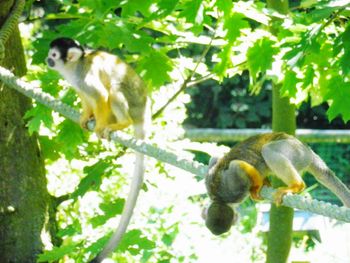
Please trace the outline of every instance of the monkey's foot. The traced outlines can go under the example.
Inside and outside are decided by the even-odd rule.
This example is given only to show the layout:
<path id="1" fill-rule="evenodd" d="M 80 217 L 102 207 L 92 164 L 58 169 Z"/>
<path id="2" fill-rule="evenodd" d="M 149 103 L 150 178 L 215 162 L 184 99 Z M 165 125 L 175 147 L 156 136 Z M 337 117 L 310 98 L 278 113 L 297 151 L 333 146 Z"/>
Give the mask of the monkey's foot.
<path id="1" fill-rule="evenodd" d="M 283 197 L 290 192 L 289 190 L 285 189 L 278 189 L 274 195 L 273 197 L 275 205 L 278 206 L 280 206 L 281 205 L 283 201 Z"/>
<path id="2" fill-rule="evenodd" d="M 109 139 L 109 136 L 112 131 L 113 130 L 107 127 L 107 128 L 102 127 L 104 128 L 97 128 L 99 127 L 95 128 L 94 132 L 97 134 L 98 138 L 103 139 Z"/>
<path id="3" fill-rule="evenodd" d="M 274 195 L 274 200 L 276 205 L 278 206 L 282 204 L 284 195 L 291 193 L 293 194 L 298 193 L 304 189 L 305 187 L 305 183 L 303 181 L 297 182 L 287 187 L 279 187 Z"/>

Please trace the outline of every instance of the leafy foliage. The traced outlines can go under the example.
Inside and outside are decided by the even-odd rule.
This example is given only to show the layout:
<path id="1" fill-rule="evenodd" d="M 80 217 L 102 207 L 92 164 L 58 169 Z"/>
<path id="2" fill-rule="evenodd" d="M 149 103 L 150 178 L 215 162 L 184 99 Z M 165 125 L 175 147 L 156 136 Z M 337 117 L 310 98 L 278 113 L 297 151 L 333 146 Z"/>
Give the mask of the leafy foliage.
<path id="1" fill-rule="evenodd" d="M 346 122 L 350 119 L 348 64 L 350 49 L 347 1 L 295 1 L 292 11 L 285 17 L 266 8 L 266 1 L 196 0 L 135 0 L 131 1 L 59 0 L 55 1 L 34 1 L 32 16 L 26 23 L 31 23 L 33 41 L 27 41 L 27 54 L 34 65 L 26 78 L 30 81 L 39 81 L 44 91 L 79 109 L 79 100 L 74 92 L 67 90 L 68 85 L 54 72 L 45 70 L 43 66 L 51 40 L 59 36 L 71 37 L 92 48 L 100 48 L 116 54 L 132 65 L 145 80 L 154 94 L 169 93 L 174 83 L 175 91 L 184 80 L 193 75 L 191 81 L 201 83 L 186 90 L 192 97 L 192 103 L 187 105 L 190 119 L 185 123 L 202 127 L 269 127 L 271 108 L 270 82 L 282 85 L 282 93 L 303 109 L 299 115 L 299 123 L 306 124 L 310 115 L 303 114 L 312 107 L 322 113 L 328 109 L 327 116 L 340 127 L 339 116 Z M 123 194 L 127 187 L 126 180 L 122 175 L 132 162 L 124 148 L 100 142 L 72 122 L 64 120 L 42 105 L 36 106 L 24 116 L 30 133 L 40 132 L 40 145 L 47 163 L 49 181 L 69 181 L 67 189 L 55 189 L 53 195 L 68 195 L 68 201 L 61 204 L 57 216 L 61 229 L 58 234 L 64 238 L 63 244 L 43 253 L 39 258 L 40 262 L 61 260 L 66 256 L 77 262 L 84 262 L 89 257 L 97 253 L 108 240 L 109 235 L 90 234 L 84 231 L 92 225 L 96 231 L 106 232 L 105 227 L 114 217 L 119 215 L 124 204 Z M 196 259 L 196 255 L 180 253 L 171 247 L 181 230 L 178 222 L 168 223 L 165 217 L 171 217 L 172 208 L 166 209 L 150 209 L 147 225 L 154 225 L 151 230 L 142 226 L 128 232 L 118 250 L 112 257 L 120 262 L 133 262 L 135 255 L 143 262 L 185 262 Z M 167 128 L 171 130 L 178 117 L 176 113 L 158 121 L 156 132 Z M 152 173 L 166 175 L 169 169 L 159 163 L 154 165 Z M 93 198 L 99 205 L 86 209 L 82 203 Z M 246 233 L 251 230 L 256 222 L 244 221 Z M 177 100 L 174 109 L 183 108 L 182 100 Z M 155 183 L 147 182 L 144 189 L 156 187 Z M 154 101 L 155 107 L 160 107 L 159 96 Z M 255 217 L 255 209 L 248 214 Z M 249 97 L 251 93 L 259 94 L 255 97 Z M 61 163 L 65 163 L 65 168 L 59 168 Z M 204 83 L 208 76 L 212 79 Z"/>

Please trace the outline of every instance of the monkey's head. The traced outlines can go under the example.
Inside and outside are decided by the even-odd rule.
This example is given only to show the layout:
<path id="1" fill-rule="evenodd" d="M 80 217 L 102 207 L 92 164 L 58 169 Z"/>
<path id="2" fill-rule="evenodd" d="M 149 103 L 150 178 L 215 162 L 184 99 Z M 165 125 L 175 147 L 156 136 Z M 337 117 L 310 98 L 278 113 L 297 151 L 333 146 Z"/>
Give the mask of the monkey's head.
<path id="1" fill-rule="evenodd" d="M 233 208 L 226 204 L 221 202 L 213 201 L 208 208 L 203 211 L 203 218 L 205 219 L 205 223 L 208 229 L 215 235 L 220 235 L 229 231 L 231 227 L 236 221 L 237 217 L 235 213 Z"/>
<path id="2" fill-rule="evenodd" d="M 50 49 L 46 61 L 49 67 L 56 70 L 60 72 L 65 69 L 66 65 L 70 63 L 74 63 L 80 59 L 84 54 L 84 50 L 80 44 L 76 41 L 70 38 L 60 37 L 62 38 L 57 38 L 50 43 Z"/>
<path id="3" fill-rule="evenodd" d="M 222 159 L 212 158 L 209 163 L 208 173 L 205 178 L 207 190 L 209 195 L 211 199 L 215 200 L 219 200 L 224 203 L 239 203 L 243 201 L 249 194 L 249 190 L 251 186 L 251 182 L 245 171 L 242 167 L 242 161 L 236 160 L 232 160 L 225 166 Z"/>

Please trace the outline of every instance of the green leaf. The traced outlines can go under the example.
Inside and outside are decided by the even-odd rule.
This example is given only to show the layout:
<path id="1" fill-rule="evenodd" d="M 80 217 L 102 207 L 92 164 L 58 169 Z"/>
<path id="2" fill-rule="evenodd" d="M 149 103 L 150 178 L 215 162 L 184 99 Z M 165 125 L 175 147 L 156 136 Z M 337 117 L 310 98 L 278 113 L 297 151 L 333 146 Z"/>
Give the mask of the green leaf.
<path id="1" fill-rule="evenodd" d="M 127 251 L 128 252 L 133 255 L 138 255 L 143 250 L 151 250 L 155 248 L 155 242 L 154 242 L 143 236 L 141 231 L 136 229 L 134 230 L 128 231 L 122 238 L 122 239 L 119 245 L 115 251 L 122 252 L 122 253 Z M 112 234 L 112 233 L 109 234 L 101 238 L 86 249 L 88 251 L 96 255 L 106 244 L 110 238 Z"/>
<path id="2" fill-rule="evenodd" d="M 250 71 L 251 76 L 255 79 L 257 78 L 257 74 L 260 72 L 264 72 L 269 69 L 271 69 L 272 63 L 274 60 L 274 55 L 278 53 L 278 49 L 274 46 L 275 42 L 266 37 L 265 37 L 261 39 L 260 39 L 254 43 L 254 45 L 248 49 L 247 53 L 247 57 L 248 67 Z"/>
<path id="3" fill-rule="evenodd" d="M 219 10 L 223 12 L 225 17 L 229 17 L 233 8 L 233 1 L 231 0 L 217 0 L 216 2 L 216 6 L 217 6 Z"/>
<path id="4" fill-rule="evenodd" d="M 112 233 L 109 234 L 99 239 L 91 245 L 85 249 L 88 251 L 92 253 L 93 255 L 97 255 L 105 246 L 110 238 L 112 234 Z"/>
<path id="5" fill-rule="evenodd" d="M 40 104 L 33 108 L 32 108 L 25 113 L 24 118 L 28 120 L 27 125 L 29 133 L 31 136 L 34 132 L 38 132 L 42 123 L 46 126 L 46 127 L 51 128 L 53 123 L 52 113 L 51 109 L 47 108 L 47 107 Z"/>
<path id="6" fill-rule="evenodd" d="M 58 237 L 71 236 L 73 236 L 77 234 L 81 234 L 82 232 L 82 228 L 80 222 L 77 220 L 73 220 L 75 221 L 71 224 L 67 226 L 63 229 L 60 229 L 58 233 L 57 234 Z"/>
<path id="7" fill-rule="evenodd" d="M 219 59 L 220 57 L 220 62 L 218 63 L 214 66 L 214 70 L 220 78 L 222 80 L 226 75 L 226 70 L 232 66 L 231 59 L 230 59 L 232 52 L 232 46 L 230 45 L 226 45 L 223 49 L 218 55 Z"/>
<path id="8" fill-rule="evenodd" d="M 153 19 L 157 19 L 166 17 L 166 16 L 171 14 L 171 13 L 175 8 L 179 1 L 177 0 L 160 0 L 157 4 L 158 9 L 154 12 L 152 12 L 151 16 L 147 20 L 149 21 Z"/>
<path id="9" fill-rule="evenodd" d="M 96 23 L 97 23 L 95 19 L 90 15 L 86 15 L 86 17 L 74 20 L 71 20 L 67 25 L 67 23 L 57 26 L 57 29 L 60 35 L 61 35 L 75 39 L 76 39 L 82 43 L 86 43 L 85 39 L 87 33 L 94 29 Z M 90 26 L 89 31 L 87 30 L 82 31 L 82 29 L 86 29 L 87 26 Z M 54 38 L 58 37 L 56 32 L 55 36 L 56 35 Z"/>
<path id="10" fill-rule="evenodd" d="M 344 54 L 341 57 L 339 62 L 340 64 L 340 66 L 344 75 L 348 75 L 350 72 L 350 62 L 349 64 L 350 58 L 350 48 L 349 50 L 345 50 Z"/>
<path id="11" fill-rule="evenodd" d="M 231 59 L 232 51 L 232 47 L 237 38 L 239 37 L 241 33 L 241 29 L 249 27 L 249 26 L 248 22 L 244 20 L 244 16 L 238 13 L 236 13 L 231 16 L 225 19 L 224 25 L 224 29 L 227 31 L 226 36 L 227 41 L 228 39 L 228 43 L 217 56 L 220 58 L 220 62 L 215 65 L 214 70 L 221 79 L 226 76 L 226 70 L 231 67 L 232 67 Z"/>
<path id="12" fill-rule="evenodd" d="M 98 1 L 94 0 L 80 0 L 79 2 L 80 6 L 84 7 L 82 6 L 88 7 L 95 12 L 101 15 L 119 6 L 119 1 L 101 0 Z"/>
<path id="13" fill-rule="evenodd" d="M 304 81 L 302 86 L 305 90 L 308 86 L 312 85 L 311 86 L 313 85 L 313 80 L 315 76 L 315 72 L 312 66 L 308 66 L 304 74 L 305 75 L 304 77 Z"/>
<path id="14" fill-rule="evenodd" d="M 154 39 L 144 32 L 140 30 L 132 30 L 125 27 L 122 30 L 123 41 L 127 50 L 130 52 L 141 52 L 146 53 L 151 52 L 151 45 L 154 41 Z"/>
<path id="15" fill-rule="evenodd" d="M 328 117 L 331 121 L 338 116 L 341 115 L 344 122 L 350 121 L 350 82 L 345 82 L 341 76 L 335 76 L 330 82 L 328 88 L 328 92 L 325 97 L 326 99 L 330 100 L 330 106 L 327 112 Z"/>
<path id="16" fill-rule="evenodd" d="M 123 236 L 123 237 L 117 249 L 117 251 L 123 252 L 127 251 L 131 253 L 132 255 L 136 255 L 140 253 L 141 250 L 149 250 L 155 248 L 155 242 L 154 242 L 143 236 L 141 231 L 137 229 L 129 231 Z"/>
<path id="17" fill-rule="evenodd" d="M 100 205 L 101 210 L 104 211 L 104 215 L 100 215 L 95 217 L 91 219 L 91 223 L 94 228 L 103 225 L 111 218 L 121 214 L 122 213 L 125 202 L 125 200 L 123 199 L 117 199 L 115 202 L 106 204 L 104 203 Z"/>
<path id="18" fill-rule="evenodd" d="M 76 251 L 80 250 L 80 244 L 78 243 L 71 243 L 73 244 L 66 245 L 59 247 L 55 247 L 51 250 L 50 251 L 46 251 L 38 256 L 37 262 L 53 262 L 63 258 L 64 256 Z"/>
<path id="19" fill-rule="evenodd" d="M 341 38 L 342 40 L 343 46 L 345 50 L 349 50 L 350 48 L 350 25 L 346 27 L 345 31 L 341 34 Z"/>
<path id="20" fill-rule="evenodd" d="M 200 25 L 203 23 L 204 19 L 204 7 L 202 1 L 203 0 L 191 0 L 185 2 L 182 8 L 184 8 L 183 9 L 179 16 L 185 18 L 187 22 L 191 23 L 195 25 Z"/>
<path id="21" fill-rule="evenodd" d="M 141 12 L 144 16 L 148 17 L 152 12 L 151 13 L 150 6 L 152 5 L 153 1 L 151 0 L 133 0 L 131 1 L 123 1 L 122 10 L 122 16 L 124 17 L 135 16 L 137 15 L 137 11 Z"/>
<path id="22" fill-rule="evenodd" d="M 178 223 L 174 224 L 169 231 L 168 229 L 165 234 L 162 237 L 162 241 L 165 245 L 170 246 L 172 245 L 179 232 Z"/>
<path id="23" fill-rule="evenodd" d="M 228 30 L 226 36 L 229 42 L 232 43 L 241 35 L 241 29 L 250 27 L 249 26 L 249 24 L 245 19 L 244 21 L 245 17 L 242 14 L 236 13 L 230 17 L 226 19 L 225 20 L 224 25 L 224 29 Z"/>
<path id="24" fill-rule="evenodd" d="M 318 23 L 323 20 L 329 18 L 329 16 L 337 9 L 333 7 L 329 8 L 330 7 L 326 8 L 316 9 L 312 11 L 308 14 L 308 18 L 310 19 L 310 23 Z"/>
<path id="25" fill-rule="evenodd" d="M 281 90 L 280 89 L 281 96 L 293 97 L 293 99 L 296 95 L 297 91 L 296 84 L 297 84 L 299 80 L 295 72 L 291 70 L 289 70 L 285 75 L 285 76 Z"/>
<path id="26" fill-rule="evenodd" d="M 35 48 L 35 51 L 32 57 L 33 61 L 33 64 L 45 64 L 45 60 L 47 56 L 49 49 L 49 45 L 52 40 L 57 37 L 57 33 L 52 31 L 45 31 L 45 35 L 41 38 L 36 39 L 33 43 L 33 47 Z"/>
<path id="27" fill-rule="evenodd" d="M 108 174 L 111 172 L 112 168 L 111 164 L 102 160 L 99 160 L 99 161 L 92 165 L 93 166 L 88 166 L 84 167 L 84 173 L 87 174 L 80 182 L 76 190 L 71 194 L 71 198 L 75 199 L 76 198 L 80 196 L 84 196 L 86 192 L 92 189 L 97 190 L 100 186 L 102 182 L 103 175 Z"/>
<path id="28" fill-rule="evenodd" d="M 139 63 L 139 71 L 143 72 L 143 78 L 147 81 L 151 83 L 151 87 L 153 86 L 158 87 L 162 85 L 166 82 L 170 81 L 170 76 L 169 74 L 172 69 L 172 67 L 170 59 L 166 56 L 159 52 L 151 52 L 149 55 L 142 58 Z"/>
<path id="29" fill-rule="evenodd" d="M 49 159 L 49 160 L 53 161 L 57 160 L 60 156 L 58 152 L 59 147 L 58 146 L 55 141 L 55 140 L 50 139 L 48 136 L 39 136 L 40 148 L 41 152 L 45 159 Z"/>
<path id="30" fill-rule="evenodd" d="M 60 131 L 56 139 L 60 146 L 60 151 L 65 155 L 68 160 L 71 160 L 75 155 L 78 151 L 77 147 L 84 142 L 84 138 L 82 129 L 75 123 L 69 120 L 64 120 L 58 127 Z"/>

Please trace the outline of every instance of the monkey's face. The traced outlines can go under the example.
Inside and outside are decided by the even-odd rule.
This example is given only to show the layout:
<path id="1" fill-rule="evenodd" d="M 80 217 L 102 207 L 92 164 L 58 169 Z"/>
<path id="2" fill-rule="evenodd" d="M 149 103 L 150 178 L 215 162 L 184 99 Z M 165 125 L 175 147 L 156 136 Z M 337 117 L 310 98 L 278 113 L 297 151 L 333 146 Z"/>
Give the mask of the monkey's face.
<path id="1" fill-rule="evenodd" d="M 51 42 L 49 51 L 48 56 L 46 59 L 47 65 L 51 68 L 57 71 L 62 72 L 68 68 L 68 67 L 76 62 L 83 57 L 84 51 L 80 44 L 74 40 L 69 38 L 57 38 Z"/>
<path id="2" fill-rule="evenodd" d="M 64 61 L 62 57 L 62 55 L 59 49 L 55 47 L 54 47 L 49 50 L 48 56 L 46 59 L 47 64 L 49 67 L 58 71 L 60 71 L 60 69 L 64 67 Z"/>

